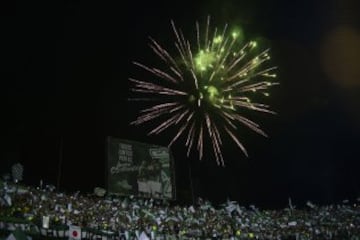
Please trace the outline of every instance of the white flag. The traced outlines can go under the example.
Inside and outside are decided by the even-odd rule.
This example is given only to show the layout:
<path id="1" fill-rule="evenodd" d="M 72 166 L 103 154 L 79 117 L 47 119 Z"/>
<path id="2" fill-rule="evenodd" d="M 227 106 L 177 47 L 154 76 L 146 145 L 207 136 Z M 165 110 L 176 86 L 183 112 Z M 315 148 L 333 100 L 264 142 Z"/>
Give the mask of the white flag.
<path id="1" fill-rule="evenodd" d="M 49 227 L 49 223 L 50 217 L 48 216 L 43 216 L 42 219 L 42 227 L 46 229 L 50 228 Z"/>
<path id="2" fill-rule="evenodd" d="M 81 228 L 78 226 L 70 225 L 69 228 L 69 240 L 80 240 L 81 238 Z"/>
<path id="3" fill-rule="evenodd" d="M 5 202 L 8 206 L 12 206 L 12 198 L 9 196 L 11 195 L 5 194 L 5 196 L 3 196 L 3 198 L 5 201 Z"/>
<path id="4" fill-rule="evenodd" d="M 150 239 L 146 234 L 145 232 L 142 232 L 139 238 L 139 240 L 150 240 Z"/>

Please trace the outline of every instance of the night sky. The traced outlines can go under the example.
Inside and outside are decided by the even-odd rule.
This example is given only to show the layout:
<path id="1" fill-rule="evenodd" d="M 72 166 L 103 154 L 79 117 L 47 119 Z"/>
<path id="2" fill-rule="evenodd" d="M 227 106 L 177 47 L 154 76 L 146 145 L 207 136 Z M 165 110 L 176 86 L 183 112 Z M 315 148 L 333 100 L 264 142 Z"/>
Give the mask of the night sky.
<path id="1" fill-rule="evenodd" d="M 357 12 L 360 7 L 358 1 L 315 1 L 256 0 L 250 1 L 231 0 L 219 1 L 209 0 L 189 1 L 136 1 L 122 0 L 111 3 L 84 1 L 61 1 L 1 3 L 1 86 L 1 142 L 0 149 L 1 173 L 8 172 L 12 163 L 19 162 L 25 166 L 24 182 L 36 186 L 42 178 L 47 183 L 56 185 L 61 155 L 63 160 L 60 190 L 90 192 L 97 186 L 105 187 L 106 137 L 110 136 L 165 146 L 172 138 L 172 131 L 157 137 L 148 137 L 146 133 L 147 127 L 128 126 L 135 119 L 140 106 L 126 100 L 130 97 L 128 77 L 139 76 L 138 69 L 131 62 L 135 60 L 150 63 L 156 58 L 148 46 L 150 35 L 172 50 L 173 35 L 170 25 L 171 18 L 188 36 L 194 33 L 196 20 L 204 21 L 207 15 L 211 15 L 214 24 L 220 27 L 227 23 L 233 26 L 241 25 L 247 39 L 258 39 L 267 47 L 271 47 L 272 62 L 279 67 L 277 80 L 282 84 L 271 89 L 271 94 L 267 101 L 278 115 L 252 114 L 253 119 L 260 124 L 270 137 L 265 138 L 242 127 L 238 133 L 249 153 L 248 159 L 233 143 L 226 144 L 223 149 L 226 167 L 219 167 L 212 156 L 207 154 L 201 162 L 194 155 L 187 159 L 183 141 L 179 141 L 172 149 L 175 160 L 177 193 L 179 203 L 191 202 L 191 193 L 219 204 L 228 198 L 236 200 L 245 205 L 252 204 L 266 208 L 286 207 L 289 196 L 295 204 L 300 206 L 308 200 L 322 204 L 360 197 L 360 30 L 360 19 Z"/>

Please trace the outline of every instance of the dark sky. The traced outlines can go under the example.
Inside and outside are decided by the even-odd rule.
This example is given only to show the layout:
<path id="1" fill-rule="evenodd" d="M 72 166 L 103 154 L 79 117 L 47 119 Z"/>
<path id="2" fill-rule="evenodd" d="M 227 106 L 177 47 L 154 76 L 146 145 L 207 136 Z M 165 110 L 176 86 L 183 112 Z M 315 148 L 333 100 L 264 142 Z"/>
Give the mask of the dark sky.
<path id="1" fill-rule="evenodd" d="M 104 186 L 105 158 L 105 138 L 109 136 L 155 144 L 166 145 L 171 138 L 166 133 L 160 137 L 146 137 L 146 128 L 129 126 L 129 122 L 135 119 L 138 108 L 126 100 L 129 96 L 129 77 L 135 76 L 138 69 L 130 63 L 134 60 L 143 60 L 150 63 L 154 57 L 148 47 L 148 35 L 171 46 L 173 37 L 170 27 L 170 19 L 174 19 L 177 24 L 190 33 L 194 30 L 196 20 L 204 20 L 209 13 L 220 27 L 225 23 L 242 26 L 247 38 L 258 38 L 272 49 L 273 63 L 279 67 L 278 74 L 281 85 L 272 89 L 269 102 L 278 115 L 257 114 L 255 119 L 271 137 L 264 138 L 245 129 L 240 134 L 249 153 L 248 159 L 234 146 L 230 144 L 224 147 L 226 167 L 218 167 L 212 157 L 208 156 L 201 162 L 194 158 L 186 159 L 182 141 L 172 148 L 176 164 L 176 174 L 179 201 L 188 201 L 190 193 L 189 166 L 194 194 L 216 202 L 222 202 L 228 197 L 244 204 L 254 204 L 263 207 L 285 207 L 290 196 L 295 203 L 302 205 L 307 199 L 320 203 L 328 203 L 360 196 L 360 147 L 360 78 L 358 61 L 359 57 L 360 29 L 356 9 L 360 9 L 357 1 L 309 1 L 261 0 L 249 1 L 204 1 L 133 1 L 123 0 L 110 3 L 85 1 L 48 1 L 40 3 L 29 1 L 2 4 L 1 9 L 2 62 L 1 67 L 1 143 L 0 148 L 1 172 L 8 171 L 12 163 L 19 161 L 25 166 L 25 182 L 36 185 L 41 178 L 48 183 L 56 184 L 61 141 L 63 159 L 61 189 L 65 191 L 91 191 L 96 186 Z"/>

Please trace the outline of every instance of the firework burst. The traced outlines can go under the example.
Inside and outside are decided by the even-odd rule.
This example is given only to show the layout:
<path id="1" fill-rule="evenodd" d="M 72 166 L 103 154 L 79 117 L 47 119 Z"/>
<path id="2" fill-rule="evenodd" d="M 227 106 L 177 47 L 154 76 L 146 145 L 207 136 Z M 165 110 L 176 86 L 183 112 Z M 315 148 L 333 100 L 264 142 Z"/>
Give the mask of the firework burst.
<path id="1" fill-rule="evenodd" d="M 150 37 L 150 47 L 157 56 L 165 63 L 162 69 L 136 62 L 133 63 L 154 76 L 149 80 L 129 79 L 133 84 L 131 91 L 149 95 L 143 100 L 160 100 L 148 108 L 142 110 L 136 120 L 131 123 L 137 126 L 159 118 L 159 124 L 147 133 L 149 135 L 158 134 L 171 127 L 177 128 L 176 134 L 169 143 L 169 147 L 183 134 L 188 156 L 192 148 L 198 150 L 200 160 L 203 156 L 205 136 L 209 136 L 216 160 L 218 164 L 225 165 L 222 152 L 223 135 L 228 135 L 247 156 L 247 152 L 236 134 L 238 125 L 243 125 L 264 136 L 267 136 L 260 128 L 258 124 L 240 114 L 241 109 L 246 109 L 269 113 L 273 113 L 266 104 L 252 102 L 250 98 L 256 91 L 268 97 L 267 89 L 277 83 L 271 80 L 277 76 L 273 73 L 276 67 L 269 66 L 269 49 L 258 52 L 257 42 L 251 41 L 245 43 L 240 40 L 238 31 L 229 32 L 226 24 L 222 30 L 210 29 L 210 20 L 208 16 L 204 31 L 200 29 L 199 23 L 196 23 L 196 39 L 193 44 L 185 38 L 183 33 L 171 20 L 171 24 L 175 37 L 175 48 L 176 55 L 172 55 L 156 41 Z"/>

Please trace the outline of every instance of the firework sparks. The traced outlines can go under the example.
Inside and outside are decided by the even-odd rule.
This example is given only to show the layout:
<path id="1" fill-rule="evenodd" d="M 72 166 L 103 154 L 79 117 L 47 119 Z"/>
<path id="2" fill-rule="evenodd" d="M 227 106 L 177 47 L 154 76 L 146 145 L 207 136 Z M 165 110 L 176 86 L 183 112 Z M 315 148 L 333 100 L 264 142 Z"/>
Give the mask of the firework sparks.
<path id="1" fill-rule="evenodd" d="M 252 102 L 250 98 L 252 92 L 259 92 L 268 97 L 267 89 L 279 83 L 272 81 L 277 76 L 273 71 L 277 68 L 269 66 L 268 61 L 270 60 L 269 49 L 256 54 L 257 42 L 253 41 L 242 43 L 237 32 L 228 32 L 226 24 L 220 33 L 216 28 L 211 32 L 210 25 L 210 19 L 208 16 L 204 33 L 201 32 L 199 23 L 196 23 L 196 44 L 192 44 L 184 36 L 181 30 L 176 27 L 172 20 L 171 24 L 175 37 L 175 48 L 176 55 L 172 55 L 156 41 L 150 37 L 150 47 L 157 56 L 165 63 L 162 70 L 137 62 L 133 63 L 154 76 L 149 80 L 129 79 L 133 84 L 132 92 L 147 94 L 152 97 L 160 97 L 161 101 L 141 111 L 139 117 L 131 124 L 138 125 L 161 118 L 159 125 L 149 131 L 148 135 L 158 134 L 171 127 L 175 127 L 178 131 L 170 142 L 169 147 L 182 135 L 186 137 L 187 156 L 194 147 L 199 153 L 200 160 L 203 155 L 205 136 L 209 136 L 216 160 L 218 164 L 224 165 L 222 148 L 224 133 L 229 136 L 247 156 L 246 150 L 236 134 L 238 124 L 244 125 L 259 134 L 266 136 L 258 124 L 239 114 L 239 110 L 246 109 L 262 112 L 273 113 L 266 104 Z"/>

